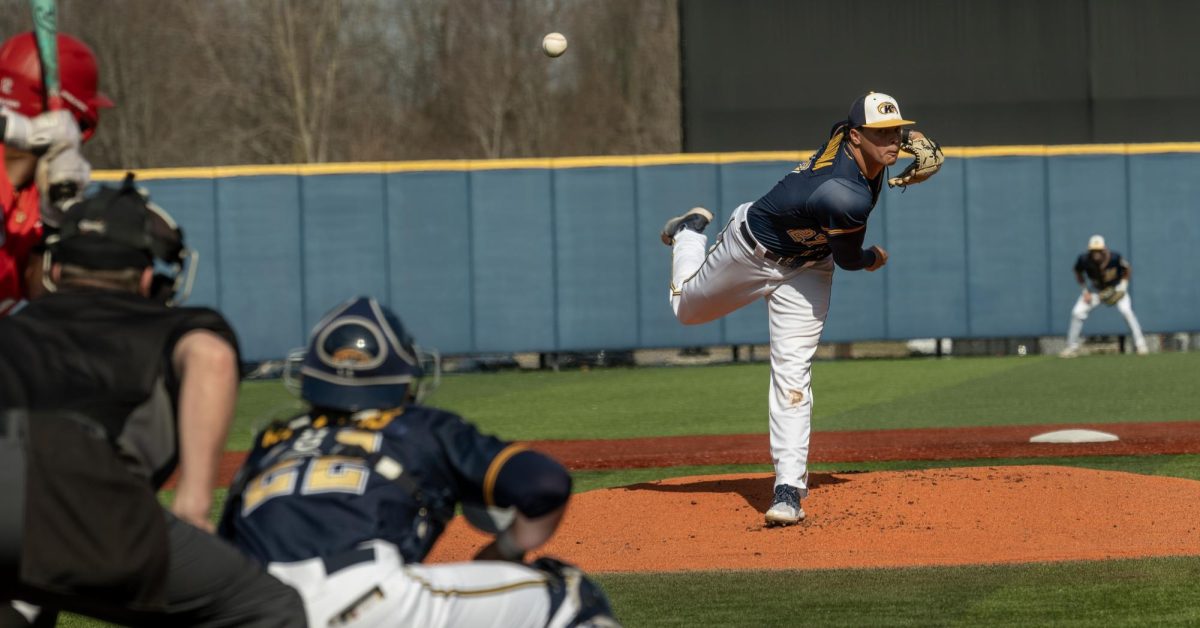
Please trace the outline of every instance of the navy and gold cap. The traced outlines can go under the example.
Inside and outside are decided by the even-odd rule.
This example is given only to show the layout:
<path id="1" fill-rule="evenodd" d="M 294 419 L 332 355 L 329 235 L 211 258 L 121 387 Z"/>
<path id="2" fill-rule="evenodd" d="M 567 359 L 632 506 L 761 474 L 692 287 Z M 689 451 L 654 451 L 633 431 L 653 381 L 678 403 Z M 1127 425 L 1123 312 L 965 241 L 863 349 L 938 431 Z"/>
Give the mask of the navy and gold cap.
<path id="1" fill-rule="evenodd" d="M 870 128 L 888 128 L 912 125 L 916 122 L 904 119 L 894 98 L 886 94 L 873 92 L 869 93 L 855 100 L 851 106 L 848 118 L 849 126 L 853 128 L 865 127 Z"/>

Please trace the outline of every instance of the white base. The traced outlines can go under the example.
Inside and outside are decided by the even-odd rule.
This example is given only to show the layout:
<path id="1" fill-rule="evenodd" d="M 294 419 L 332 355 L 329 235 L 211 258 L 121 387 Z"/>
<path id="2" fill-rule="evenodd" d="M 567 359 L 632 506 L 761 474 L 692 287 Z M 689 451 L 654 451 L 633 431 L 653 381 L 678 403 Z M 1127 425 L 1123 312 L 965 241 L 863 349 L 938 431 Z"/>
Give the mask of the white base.
<path id="1" fill-rule="evenodd" d="M 1118 441 L 1119 437 L 1113 434 L 1093 430 L 1081 429 L 1068 429 L 1036 435 L 1030 438 L 1030 442 L 1037 443 L 1081 443 Z"/>

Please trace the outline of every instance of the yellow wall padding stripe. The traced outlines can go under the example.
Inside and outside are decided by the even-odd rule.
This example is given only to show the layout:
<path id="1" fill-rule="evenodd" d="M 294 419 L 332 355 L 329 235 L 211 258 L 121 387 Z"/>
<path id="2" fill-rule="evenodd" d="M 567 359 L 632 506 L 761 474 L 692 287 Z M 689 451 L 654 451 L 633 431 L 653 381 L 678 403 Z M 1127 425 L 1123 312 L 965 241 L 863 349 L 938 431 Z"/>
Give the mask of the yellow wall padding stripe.
<path id="1" fill-rule="evenodd" d="M 396 162 L 359 162 L 339 163 L 146 169 L 134 170 L 139 180 L 170 179 L 208 179 L 247 176 L 313 176 L 337 174 L 381 174 L 429 171 L 458 172 L 515 169 L 558 169 L 670 165 L 744 163 L 748 162 L 799 161 L 807 157 L 810 153 L 784 151 L 780 152 L 712 153 L 618 156 L 506 159 L 486 160 L 435 160 Z M 121 181 L 126 171 L 99 170 L 92 173 L 93 179 L 99 181 Z"/>
<path id="2" fill-rule="evenodd" d="M 713 165 L 761 162 L 799 162 L 811 156 L 814 151 L 775 151 L 767 152 L 694 153 L 651 155 L 499 159 L 491 160 L 428 160 L 418 161 L 226 166 L 214 167 L 140 169 L 135 171 L 139 180 L 170 179 L 209 179 L 248 176 L 313 176 L 343 174 L 381 174 L 430 171 L 464 172 L 515 169 L 558 169 L 703 164 Z M 943 148 L 944 156 L 952 158 L 1004 157 L 1013 156 L 1120 155 L 1167 153 L 1200 153 L 1200 141 L 1134 144 L 1026 145 Z M 91 173 L 96 181 L 120 181 L 125 174 L 125 170 L 99 170 Z"/>
<path id="3" fill-rule="evenodd" d="M 1026 145 L 949 148 L 942 150 L 946 156 L 964 158 L 1010 156 L 1053 156 L 1076 155 L 1123 155 L 1165 153 L 1193 153 L 1200 152 L 1200 142 L 1170 142 L 1164 143 L 1130 144 L 1090 144 L 1068 145 Z"/>
<path id="4" fill-rule="evenodd" d="M 500 471 L 505 463 L 513 456 L 529 448 L 518 444 L 512 444 L 501 451 L 491 462 L 485 475 L 483 489 L 485 504 L 490 507 L 495 505 L 494 500 L 494 489 L 495 483 Z"/>

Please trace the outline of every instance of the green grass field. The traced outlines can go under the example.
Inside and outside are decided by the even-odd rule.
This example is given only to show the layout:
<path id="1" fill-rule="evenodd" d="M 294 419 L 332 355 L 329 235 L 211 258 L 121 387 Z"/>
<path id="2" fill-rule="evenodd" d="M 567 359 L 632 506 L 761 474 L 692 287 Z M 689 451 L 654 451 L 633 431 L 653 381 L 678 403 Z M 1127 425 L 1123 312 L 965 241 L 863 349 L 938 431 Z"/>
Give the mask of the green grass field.
<path id="1" fill-rule="evenodd" d="M 598 578 L 616 605 L 617 614 L 627 626 L 738 626 L 753 627 L 976 626 L 1194 626 L 1200 623 L 1200 559 L 1192 557 L 1127 561 L 913 569 L 604 575 Z"/>
<path id="2" fill-rule="evenodd" d="M 1200 558 L 1180 558 L 1005 566 L 795 572 L 713 572 L 670 574 L 605 574 L 599 578 L 627 626 L 1029 626 L 1197 625 L 1200 621 Z M 1200 352 L 1140 356 L 1097 356 L 1068 360 L 1040 357 L 820 361 L 814 365 L 815 431 L 1056 423 L 1090 423 L 1200 420 L 1200 390 L 1194 384 L 1200 365 Z M 485 430 L 510 439 L 616 438 L 671 435 L 752 433 L 766 431 L 767 365 L 740 365 L 449 375 L 429 403 L 458 412 Z M 900 469 L 987 465 L 1058 464 L 1200 480 L 1200 455 L 1016 459 L 814 464 L 817 471 Z M 246 450 L 254 427 L 296 411 L 300 407 L 278 382 L 244 383 L 237 422 L 230 439 L 230 450 Z M 677 476 L 771 470 L 766 464 L 577 472 L 577 492 Z M 96 626 L 84 619 L 65 618 L 60 625 Z"/>
<path id="3" fill-rule="evenodd" d="M 1200 353 L 1168 353 L 1144 356 L 1104 355 L 1068 360 L 1042 356 L 927 359 L 820 361 L 813 366 L 814 426 L 815 431 L 1087 422 L 1200 420 L 1200 388 L 1194 384 L 1200 368 Z M 458 412 L 484 429 L 511 439 L 575 439 L 762 432 L 766 429 L 768 365 L 756 363 L 698 367 L 617 368 L 559 372 L 509 372 L 445 376 L 429 403 Z M 244 383 L 238 421 L 230 440 L 230 450 L 246 450 L 253 426 L 287 415 L 301 407 L 278 381 Z"/>

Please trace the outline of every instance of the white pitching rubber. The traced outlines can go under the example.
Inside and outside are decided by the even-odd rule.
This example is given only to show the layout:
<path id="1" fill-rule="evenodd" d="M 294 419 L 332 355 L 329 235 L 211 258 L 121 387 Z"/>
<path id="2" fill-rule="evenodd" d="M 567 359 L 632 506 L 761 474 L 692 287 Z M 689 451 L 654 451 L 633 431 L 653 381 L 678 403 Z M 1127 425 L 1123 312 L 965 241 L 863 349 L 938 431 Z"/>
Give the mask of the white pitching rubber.
<path id="1" fill-rule="evenodd" d="M 1099 431 L 1084 429 L 1068 429 L 1036 435 L 1030 438 L 1030 442 L 1035 443 L 1085 443 L 1118 441 L 1119 437 L 1113 434 Z"/>

